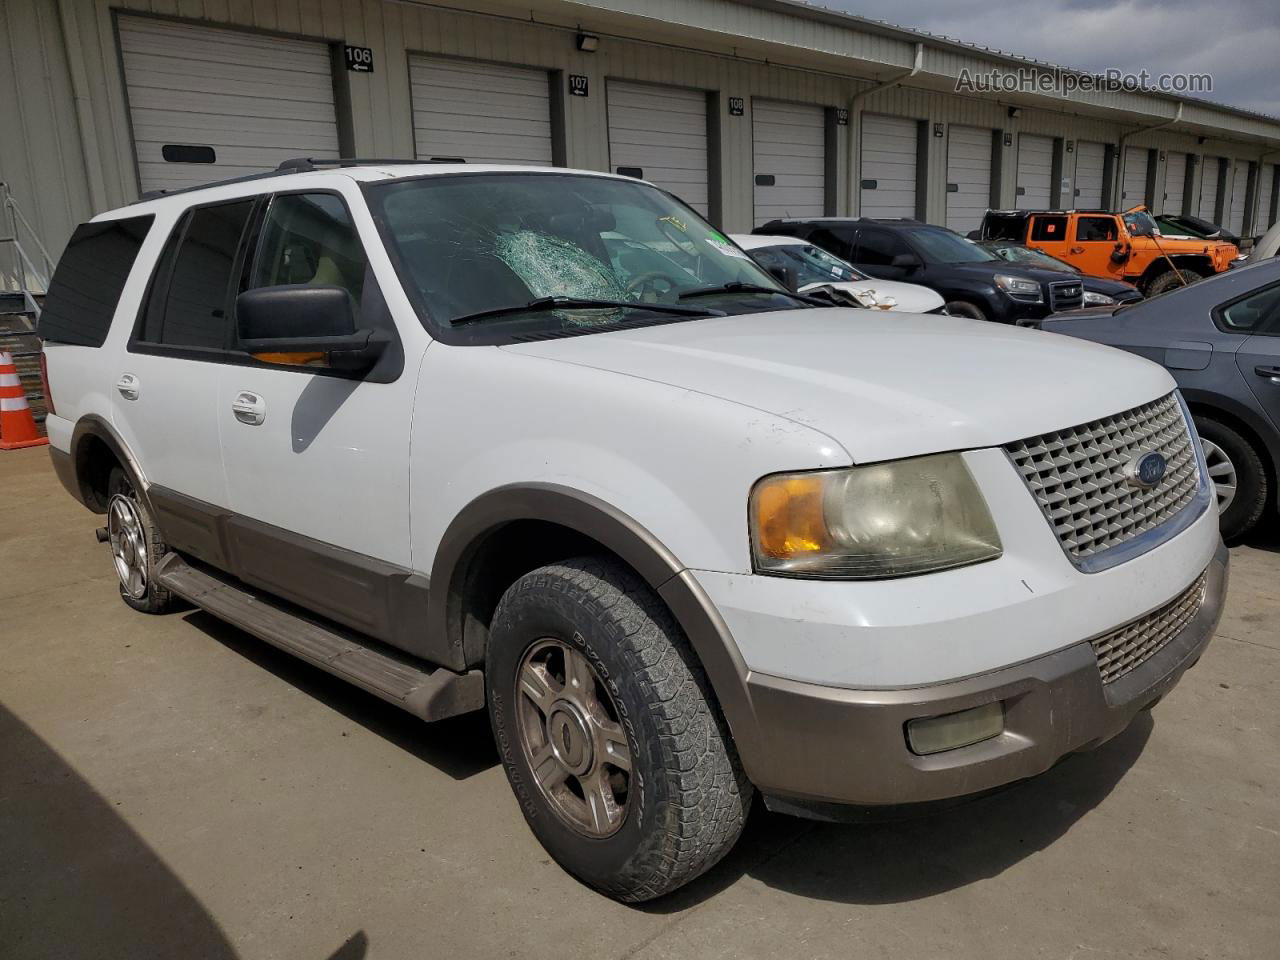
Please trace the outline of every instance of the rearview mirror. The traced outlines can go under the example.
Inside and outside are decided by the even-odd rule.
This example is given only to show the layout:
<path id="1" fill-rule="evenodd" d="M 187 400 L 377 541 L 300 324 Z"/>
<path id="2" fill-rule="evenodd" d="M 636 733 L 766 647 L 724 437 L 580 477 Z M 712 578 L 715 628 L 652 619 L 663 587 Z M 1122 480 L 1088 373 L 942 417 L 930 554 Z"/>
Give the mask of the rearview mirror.
<path id="1" fill-rule="evenodd" d="M 905 269 L 914 269 L 921 266 L 921 261 L 915 254 L 907 252 L 894 255 L 891 260 L 889 265 L 893 267 Z"/>
<path id="2" fill-rule="evenodd" d="M 239 295 L 236 302 L 237 329 L 240 348 L 263 362 L 291 366 L 312 366 L 355 372 L 371 369 L 391 340 L 383 331 L 356 328 L 356 309 L 350 293 L 342 287 L 286 285 L 249 290 Z"/>
<path id="3" fill-rule="evenodd" d="M 794 292 L 798 291 L 799 283 L 797 271 L 792 268 L 779 265 L 767 267 L 767 272 L 783 286 L 788 291 Z"/>

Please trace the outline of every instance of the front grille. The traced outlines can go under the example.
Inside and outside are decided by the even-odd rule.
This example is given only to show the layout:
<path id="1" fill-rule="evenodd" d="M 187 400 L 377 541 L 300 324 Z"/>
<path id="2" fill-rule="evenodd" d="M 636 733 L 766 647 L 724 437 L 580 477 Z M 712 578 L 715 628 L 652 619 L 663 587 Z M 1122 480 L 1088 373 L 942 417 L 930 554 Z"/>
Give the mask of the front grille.
<path id="1" fill-rule="evenodd" d="M 1125 543 L 1173 518 L 1194 501 L 1200 484 L 1198 464 L 1188 427 L 1175 394 L 1106 418 L 1014 442 L 1005 447 L 1069 557 L 1080 567 L 1104 551 Z M 1134 486 L 1125 471 L 1135 460 L 1154 451 L 1163 455 L 1167 464 L 1163 478 L 1151 489 Z"/>
<path id="2" fill-rule="evenodd" d="M 1050 306 L 1055 312 L 1077 309 L 1083 305 L 1083 284 L 1079 281 L 1049 283 L 1050 295 Z"/>
<path id="3" fill-rule="evenodd" d="M 1201 608 L 1206 593 L 1207 573 L 1202 573 L 1189 588 L 1160 608 L 1109 633 L 1091 641 L 1104 685 L 1113 682 L 1153 656 L 1188 625 Z"/>

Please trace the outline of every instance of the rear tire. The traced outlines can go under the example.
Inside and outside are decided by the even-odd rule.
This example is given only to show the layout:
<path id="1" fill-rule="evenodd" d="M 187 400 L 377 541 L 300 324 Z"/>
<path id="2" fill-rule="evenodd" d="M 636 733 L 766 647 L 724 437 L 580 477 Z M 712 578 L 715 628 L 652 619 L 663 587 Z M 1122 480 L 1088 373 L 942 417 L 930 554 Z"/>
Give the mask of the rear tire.
<path id="1" fill-rule="evenodd" d="M 618 900 L 637 903 L 666 894 L 708 870 L 731 849 L 743 829 L 752 793 L 703 671 L 676 622 L 661 600 L 631 570 L 607 558 L 582 557 L 540 568 L 520 578 L 505 592 L 494 615 L 485 673 L 489 714 L 507 775 L 531 830 L 554 859 L 576 878 Z"/>
<path id="2" fill-rule="evenodd" d="M 123 469 L 115 467 L 108 478 L 108 530 L 110 547 L 119 582 L 120 595 L 127 605 L 138 611 L 153 614 L 166 613 L 178 602 L 168 590 L 158 585 L 155 579 L 155 569 L 168 549 L 130 477 Z"/>
<path id="3" fill-rule="evenodd" d="M 1261 458 L 1251 443 L 1230 427 L 1208 417 L 1195 416 L 1195 423 L 1201 438 L 1211 479 L 1215 484 L 1216 505 L 1219 510 L 1220 530 L 1225 541 L 1234 542 L 1247 535 L 1257 523 L 1265 510 L 1269 489 L 1268 477 Z"/>
<path id="4" fill-rule="evenodd" d="M 1203 278 L 1203 275 L 1196 270 L 1184 267 L 1180 267 L 1178 271 L 1168 270 L 1155 277 L 1147 286 L 1145 296 L 1152 297 L 1172 289 L 1193 283 Z"/>
<path id="5" fill-rule="evenodd" d="M 986 313 L 977 305 L 964 301 L 952 301 L 946 303 L 944 308 L 948 315 L 979 320 L 988 320 Z"/>

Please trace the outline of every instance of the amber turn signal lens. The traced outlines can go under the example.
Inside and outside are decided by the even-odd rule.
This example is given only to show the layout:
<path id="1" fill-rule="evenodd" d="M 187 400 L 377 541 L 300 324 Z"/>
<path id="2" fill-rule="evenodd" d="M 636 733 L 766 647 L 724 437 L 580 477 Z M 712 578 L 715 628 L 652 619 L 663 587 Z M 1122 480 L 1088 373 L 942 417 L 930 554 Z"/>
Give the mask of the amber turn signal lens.
<path id="1" fill-rule="evenodd" d="M 820 551 L 828 545 L 829 538 L 824 517 L 823 506 L 825 483 L 822 474 L 795 474 L 768 478 L 760 483 L 754 492 L 753 505 L 758 552 L 782 560 Z"/>

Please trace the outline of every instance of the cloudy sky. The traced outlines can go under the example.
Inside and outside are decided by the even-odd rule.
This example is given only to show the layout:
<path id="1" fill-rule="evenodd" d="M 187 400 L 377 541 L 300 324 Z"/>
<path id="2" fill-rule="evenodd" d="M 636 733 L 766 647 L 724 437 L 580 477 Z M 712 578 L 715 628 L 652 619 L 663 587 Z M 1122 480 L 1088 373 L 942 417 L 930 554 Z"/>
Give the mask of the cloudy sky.
<path id="1" fill-rule="evenodd" d="M 1110 67 L 1136 72 L 1144 67 L 1154 75 L 1178 72 L 1210 73 L 1214 79 L 1213 92 L 1197 96 L 1280 117 L 1280 4 L 1275 0 L 1021 0 L 1016 4 L 991 0 L 809 0 L 815 4 L 1067 66 L 1100 71 Z"/>

